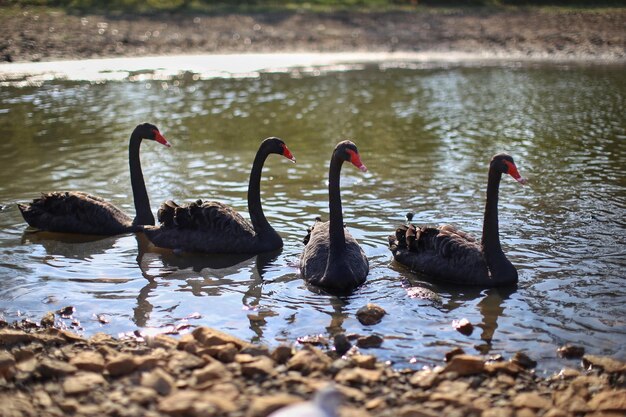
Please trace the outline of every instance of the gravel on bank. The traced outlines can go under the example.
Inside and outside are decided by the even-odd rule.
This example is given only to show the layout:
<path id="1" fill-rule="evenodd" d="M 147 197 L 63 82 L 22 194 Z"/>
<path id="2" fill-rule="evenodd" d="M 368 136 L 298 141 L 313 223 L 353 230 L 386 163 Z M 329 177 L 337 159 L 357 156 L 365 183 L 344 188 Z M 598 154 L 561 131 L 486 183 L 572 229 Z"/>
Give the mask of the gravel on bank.
<path id="1" fill-rule="evenodd" d="M 352 351 L 341 357 L 333 350 L 324 351 L 312 346 L 280 346 L 271 351 L 264 346 L 254 345 L 214 329 L 199 327 L 177 339 L 165 335 L 119 340 L 101 332 L 87 339 L 73 333 L 45 325 L 45 319 L 41 325 L 30 322 L 4 324 L 0 331 L 0 415 L 7 417 L 36 416 L 120 416 L 265 417 L 281 407 L 311 398 L 315 392 L 332 382 L 344 399 L 338 415 L 344 417 L 370 416 L 393 417 L 618 417 L 626 414 L 626 363 L 609 358 L 589 355 L 583 356 L 581 366 L 567 369 L 548 377 L 538 376 L 533 369 L 534 363 L 526 354 L 519 353 L 509 360 L 497 357 L 491 359 L 464 354 L 459 350 L 452 351 L 440 366 L 421 370 L 397 370 L 377 361 L 376 357 Z"/>
<path id="2" fill-rule="evenodd" d="M 502 58 L 513 57 L 621 62 L 626 61 L 626 8 L 605 9 L 501 9 L 463 8 L 450 10 L 422 9 L 418 11 L 317 13 L 292 11 L 237 14 L 173 14 L 108 16 L 69 14 L 58 10 L 0 7 L 0 62 L 18 62 L 129 56 L 193 54 L 201 53 L 300 52 L 391 51 L 450 52 L 478 53 Z"/>

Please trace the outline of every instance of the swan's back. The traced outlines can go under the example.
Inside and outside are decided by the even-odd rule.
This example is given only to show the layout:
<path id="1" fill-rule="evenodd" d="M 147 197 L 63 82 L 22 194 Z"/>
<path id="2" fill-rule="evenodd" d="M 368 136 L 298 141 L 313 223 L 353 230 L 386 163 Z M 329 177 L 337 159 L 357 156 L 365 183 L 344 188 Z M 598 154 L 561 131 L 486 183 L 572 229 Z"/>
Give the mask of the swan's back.
<path id="1" fill-rule="evenodd" d="M 230 206 L 216 201 L 204 201 L 200 200 L 181 206 L 170 200 L 162 204 L 157 214 L 160 226 L 156 228 L 147 227 L 144 231 L 153 244 L 157 246 L 191 252 L 218 253 L 247 253 L 258 249 L 258 239 L 251 223 Z"/>
<path id="2" fill-rule="evenodd" d="M 346 246 L 343 255 L 331 263 L 330 258 L 330 237 L 329 230 L 330 222 L 318 222 L 309 231 L 308 240 L 301 256 L 300 263 L 301 274 L 308 283 L 328 289 L 343 292 L 350 291 L 365 282 L 369 269 L 369 265 L 366 255 L 358 243 L 344 227 L 344 231 Z"/>
<path id="3" fill-rule="evenodd" d="M 29 225 L 40 230 L 64 233 L 75 233 L 99 235 L 112 235 L 137 231 L 138 227 L 133 224 L 133 220 L 115 206 L 99 197 L 82 192 L 52 192 L 44 194 L 29 204 L 17 204 L 24 218 Z"/>
<path id="4" fill-rule="evenodd" d="M 437 278 L 440 282 L 453 283 L 459 283 L 467 285 L 484 285 L 489 282 L 489 272 L 481 245 L 473 236 L 450 225 L 445 225 L 438 227 L 427 226 L 419 227 L 410 225 L 398 227 L 395 235 L 389 236 L 389 245 L 395 260 L 413 270 Z"/>

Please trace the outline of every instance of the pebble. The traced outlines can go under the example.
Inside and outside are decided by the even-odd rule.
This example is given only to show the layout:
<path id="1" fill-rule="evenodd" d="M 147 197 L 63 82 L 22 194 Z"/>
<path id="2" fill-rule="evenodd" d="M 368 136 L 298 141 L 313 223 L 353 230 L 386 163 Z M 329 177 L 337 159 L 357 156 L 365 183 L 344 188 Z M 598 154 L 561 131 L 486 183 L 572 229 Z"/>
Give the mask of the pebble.
<path id="1" fill-rule="evenodd" d="M 465 354 L 461 354 L 453 357 L 448 363 L 444 369 L 443 373 L 448 373 L 453 372 L 460 376 L 470 375 L 479 373 L 483 371 L 485 367 L 484 361 L 479 357 Z"/>
<path id="2" fill-rule="evenodd" d="M 101 373 L 104 369 L 104 358 L 100 353 L 92 351 L 83 351 L 70 358 L 69 363 L 77 368 L 81 370 Z"/>
<path id="3" fill-rule="evenodd" d="M 450 362 L 450 361 L 453 357 L 461 354 L 465 354 L 465 352 L 462 348 L 458 347 L 457 347 L 445 353 L 445 360 L 446 362 Z"/>
<path id="4" fill-rule="evenodd" d="M 581 358 L 585 353 L 584 347 L 571 345 L 568 344 L 558 348 L 557 352 L 559 356 L 568 359 L 572 359 Z"/>
<path id="5" fill-rule="evenodd" d="M 256 358 L 252 361 L 241 364 L 241 371 L 244 376 L 252 377 L 257 376 L 267 377 L 275 375 L 275 365 L 273 360 L 265 356 L 261 356 Z"/>
<path id="6" fill-rule="evenodd" d="M 141 375 L 140 384 L 144 387 L 149 388 L 153 390 L 160 395 L 164 396 L 169 394 L 175 390 L 175 381 L 173 377 L 162 369 L 158 368 L 150 372 L 146 372 Z"/>
<path id="7" fill-rule="evenodd" d="M 511 360 L 511 361 L 518 364 L 524 368 L 527 369 L 533 368 L 537 366 L 537 362 L 529 357 L 526 353 L 522 352 L 516 352 Z"/>
<path id="8" fill-rule="evenodd" d="M 108 362 L 106 364 L 106 369 L 111 376 L 116 377 L 126 375 L 132 372 L 136 369 L 137 365 L 135 361 L 133 356 L 129 354 L 122 353 L 110 358 L 108 358 Z"/>
<path id="9" fill-rule="evenodd" d="M 377 335 L 370 335 L 366 336 L 360 337 L 357 340 L 357 345 L 358 347 L 367 349 L 368 348 L 377 348 L 381 346 L 384 340 L 381 336 Z"/>
<path id="10" fill-rule="evenodd" d="M 273 360 L 280 364 L 285 364 L 293 355 L 293 347 L 286 345 L 277 346 L 271 354 Z"/>
<path id="11" fill-rule="evenodd" d="M 301 398 L 293 395 L 283 394 L 277 394 L 275 395 L 258 397 L 254 398 L 246 415 L 246 417 L 265 417 L 277 410 L 286 406 L 303 401 Z"/>
<path id="12" fill-rule="evenodd" d="M 89 392 L 102 385 L 106 385 L 106 381 L 100 373 L 86 372 L 82 372 L 65 379 L 63 383 L 63 390 L 66 395 L 75 395 Z"/>
<path id="13" fill-rule="evenodd" d="M 0 374 L 3 378 L 7 379 L 13 376 L 15 369 L 16 362 L 14 357 L 11 353 L 4 351 L 0 351 Z"/>
<path id="14" fill-rule="evenodd" d="M 584 355 L 582 360 L 583 364 L 586 368 L 597 368 L 601 369 L 605 372 L 612 373 L 622 373 L 626 372 L 626 363 L 607 357 L 592 355 Z"/>
<path id="15" fill-rule="evenodd" d="M 46 358 L 39 363 L 36 370 L 40 375 L 47 378 L 60 377 L 71 374 L 75 373 L 78 369 L 76 367 L 68 363 L 54 359 L 50 359 Z"/>
<path id="16" fill-rule="evenodd" d="M 434 417 L 606 417 L 626 414 L 623 363 L 615 359 L 585 355 L 587 369 L 566 368 L 560 373 L 547 377 L 521 366 L 533 363 L 518 355 L 515 360 L 487 361 L 482 357 L 458 352 L 441 366 L 417 371 L 409 369 L 397 370 L 377 361 L 376 356 L 352 352 L 340 358 L 330 346 L 325 351 L 309 345 L 303 347 L 283 346 L 280 354 L 263 347 L 239 343 L 209 330 L 197 331 L 201 341 L 191 334 L 184 335 L 174 344 L 168 336 L 157 343 L 135 339 L 117 340 L 105 335 L 85 339 L 50 328 L 21 330 L 11 329 L 8 342 L 0 338 L 0 345 L 21 341 L 8 350 L 0 350 L 0 380 L 4 384 L 0 395 L 4 416 L 64 415 L 102 415 L 159 417 L 166 416 L 210 417 L 215 416 L 246 417 L 266 417 L 272 413 L 285 413 L 291 409 L 282 407 L 297 403 L 307 410 L 321 411 L 314 402 L 306 401 L 331 381 L 344 399 L 339 415 L 343 417 Z M 224 349 L 228 349 L 230 361 L 221 361 Z M 275 414 L 301 417 L 302 414 Z M 282 358 L 283 365 L 273 358 Z"/>
<path id="17" fill-rule="evenodd" d="M 457 330 L 459 332 L 467 336 L 471 335 L 473 332 L 474 327 L 473 326 L 469 321 L 468 319 L 464 318 L 463 318 L 459 320 L 454 320 L 452 324 L 453 328 Z"/>
<path id="18" fill-rule="evenodd" d="M 50 327 L 54 326 L 55 318 L 55 316 L 53 312 L 47 312 L 43 317 L 40 322 L 41 327 Z"/>
<path id="19" fill-rule="evenodd" d="M 356 314 L 358 319 L 361 324 L 367 325 L 371 325 L 378 324 L 382 319 L 386 312 L 383 308 L 375 304 L 369 303 L 366 306 L 362 307 L 358 310 Z"/>

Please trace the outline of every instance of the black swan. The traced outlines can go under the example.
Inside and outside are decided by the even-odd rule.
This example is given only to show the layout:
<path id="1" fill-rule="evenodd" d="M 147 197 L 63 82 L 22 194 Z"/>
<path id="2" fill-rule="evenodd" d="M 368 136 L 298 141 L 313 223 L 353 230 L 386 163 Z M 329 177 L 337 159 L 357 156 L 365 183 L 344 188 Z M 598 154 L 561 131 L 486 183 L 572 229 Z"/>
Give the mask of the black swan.
<path id="1" fill-rule="evenodd" d="M 154 225 L 155 221 L 152 213 L 142 172 L 139 154 L 140 146 L 143 139 L 153 140 L 170 148 L 170 143 L 162 135 L 157 127 L 148 123 L 144 123 L 137 126 L 133 131 L 130 137 L 129 150 L 129 161 L 131 181 L 136 215 L 134 220 L 115 206 L 99 197 L 78 191 L 54 192 L 46 193 L 29 204 L 17 204 L 24 218 L 29 225 L 43 231 L 97 235 L 113 235 L 139 231 L 142 225 Z"/>
<path id="2" fill-rule="evenodd" d="M 527 182 L 519 173 L 512 157 L 501 152 L 492 158 L 489 169 L 482 238 L 480 243 L 472 236 L 449 225 L 437 227 L 417 227 L 409 223 L 412 216 L 407 216 L 408 220 L 407 224 L 397 228 L 395 235 L 389 236 L 389 246 L 396 261 L 416 271 L 423 273 L 434 278 L 439 282 L 445 283 L 491 287 L 513 285 L 518 282 L 518 272 L 506 257 L 500 245 L 498 220 L 498 202 L 499 186 L 502 174 L 509 174 L 522 185 Z"/>
<path id="3" fill-rule="evenodd" d="M 328 291 L 341 294 L 349 293 L 364 282 L 369 271 L 369 264 L 364 252 L 357 242 L 344 227 L 340 190 L 340 171 L 344 161 L 349 161 L 363 172 L 368 170 L 362 163 L 356 145 L 349 141 L 343 141 L 337 145 L 331 157 L 329 173 L 329 222 L 316 221 L 305 239 L 305 246 L 300 261 L 301 274 L 307 283 L 320 287 Z"/>
<path id="4" fill-rule="evenodd" d="M 273 137 L 264 140 L 260 146 L 253 163 L 249 181 L 248 194 L 248 207 L 251 223 L 245 219 L 231 207 L 220 202 L 199 200 L 181 207 L 171 200 L 162 204 L 157 214 L 161 226 L 155 227 L 145 227 L 144 232 L 150 241 L 156 246 L 184 252 L 248 254 L 256 254 L 281 248 L 283 244 L 281 237 L 270 225 L 262 210 L 260 192 L 260 183 L 263 165 L 269 154 L 279 154 L 295 162 L 295 158 L 281 139 Z"/>

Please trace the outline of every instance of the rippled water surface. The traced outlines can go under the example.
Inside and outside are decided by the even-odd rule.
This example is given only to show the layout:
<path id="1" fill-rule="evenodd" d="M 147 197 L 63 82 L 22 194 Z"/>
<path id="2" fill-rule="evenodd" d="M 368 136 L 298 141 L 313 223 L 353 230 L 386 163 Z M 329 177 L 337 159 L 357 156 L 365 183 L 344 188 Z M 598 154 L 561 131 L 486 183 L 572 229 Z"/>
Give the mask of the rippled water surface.
<path id="1" fill-rule="evenodd" d="M 525 350 L 550 370 L 565 363 L 556 358 L 555 348 L 567 342 L 584 346 L 588 352 L 626 358 L 626 81 L 624 67 L 506 66 L 386 66 L 370 64 L 347 71 L 268 72 L 249 77 L 203 79 L 188 73 L 158 80 L 150 77 L 96 83 L 53 80 L 34 85 L 10 84 L 0 88 L 0 277 L 0 313 L 9 321 L 26 317 L 38 321 L 45 312 L 75 305 L 75 325 L 87 335 L 102 331 L 115 335 L 135 330 L 168 331 L 198 325 L 211 326 L 271 346 L 308 335 L 331 336 L 339 332 L 383 335 L 384 344 L 369 351 L 400 366 L 436 364 L 451 345 L 461 345 L 468 353 L 505 354 Z M 154 212 L 163 200 L 219 199 L 245 213 L 248 173 L 260 140 L 271 135 L 283 138 L 299 161 L 294 165 L 275 155 L 267 159 L 262 186 L 263 204 L 270 221 L 284 239 L 285 247 L 278 253 L 243 258 L 178 255 L 150 247 L 142 236 L 128 235 L 97 239 L 29 232 L 14 203 L 28 201 L 42 191 L 79 190 L 95 193 L 133 214 L 127 159 L 127 140 L 134 125 L 147 120 L 157 125 L 173 145 L 169 150 L 150 141 L 142 145 L 142 163 Z M 491 156 L 500 151 L 510 152 L 530 184 L 524 188 L 507 176 L 500 186 L 500 225 L 503 248 L 521 274 L 518 288 L 481 290 L 438 286 L 394 263 L 385 241 L 410 209 L 419 223 L 453 223 L 479 236 L 481 230 L 487 167 Z M 298 260 L 306 230 L 318 214 L 327 218 L 327 170 L 332 148 L 342 138 L 353 138 L 369 171 L 364 174 L 348 165 L 342 170 L 342 196 L 346 223 L 369 257 L 371 270 L 367 283 L 349 297 L 339 298 L 310 291 L 298 275 Z M 363 326 L 354 313 L 369 301 L 381 305 L 389 313 L 379 325 Z M 465 317 L 477 327 L 469 337 L 458 333 L 450 323 Z"/>

